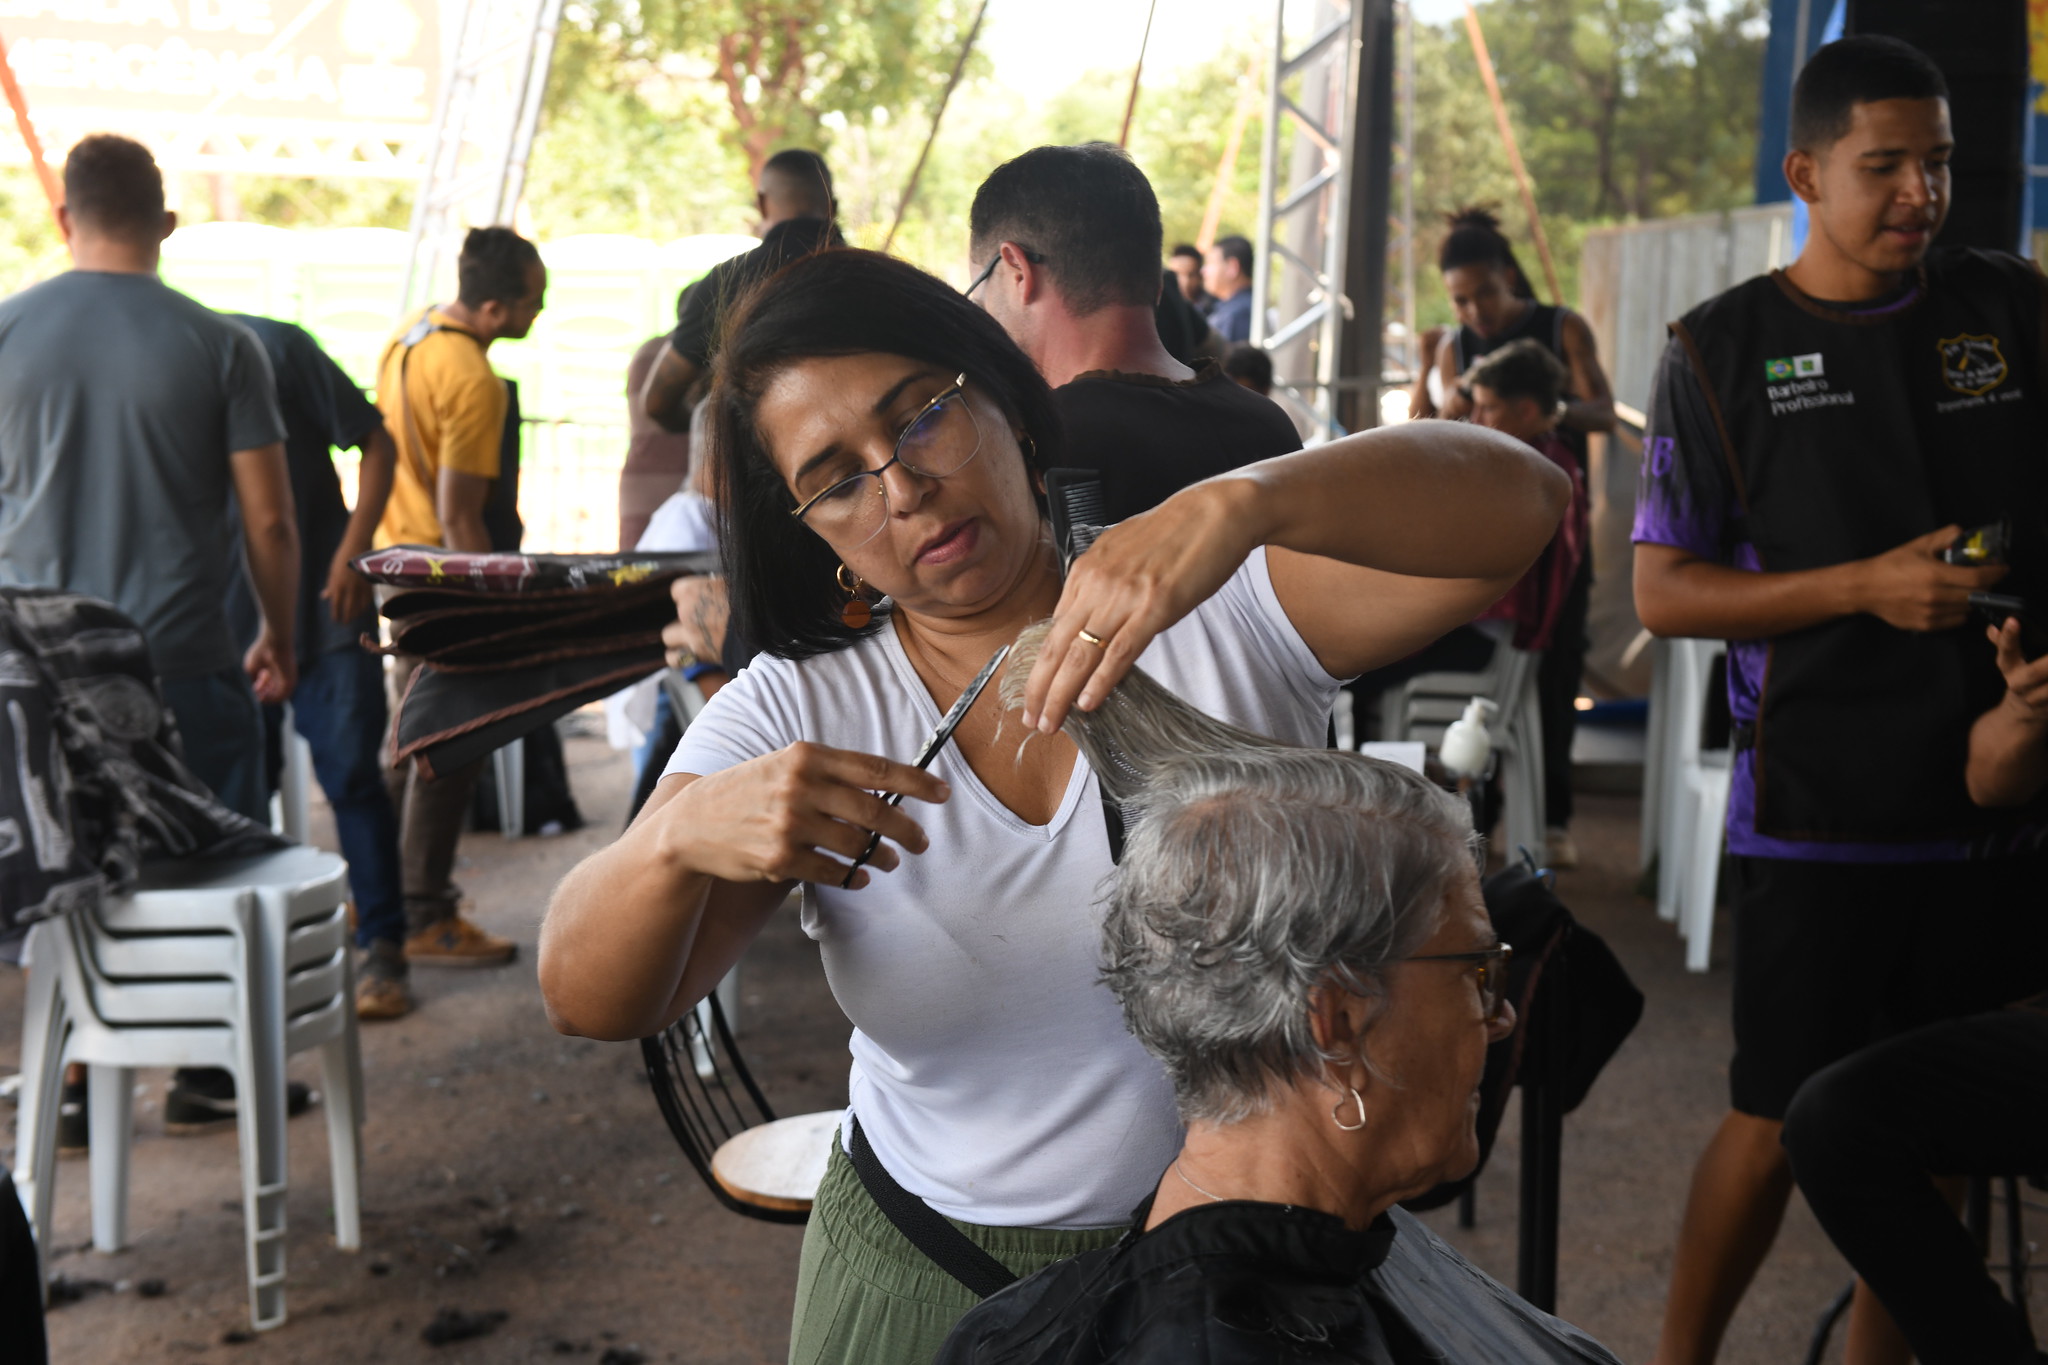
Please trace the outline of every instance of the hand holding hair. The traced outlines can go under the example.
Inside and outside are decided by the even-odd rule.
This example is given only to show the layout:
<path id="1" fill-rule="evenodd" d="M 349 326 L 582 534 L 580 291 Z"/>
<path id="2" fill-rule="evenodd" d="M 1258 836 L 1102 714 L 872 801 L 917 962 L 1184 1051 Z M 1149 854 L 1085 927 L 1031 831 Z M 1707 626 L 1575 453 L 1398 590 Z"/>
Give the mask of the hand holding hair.
<path id="1" fill-rule="evenodd" d="M 1062 726 L 1096 775 L 1105 796 L 1121 804 L 1139 802 L 1149 782 L 1164 764 L 1193 755 L 1295 748 L 1211 717 L 1167 689 L 1138 667 L 1128 667 L 1116 683 L 1107 685 L 1094 708 L 1069 710 Z M 998 682 L 998 697 L 1005 710 L 1018 710 L 1056 626 L 1052 619 L 1028 626 L 1018 636 Z"/>
<path id="2" fill-rule="evenodd" d="M 1343 677 L 1404 656 L 1476 615 L 1509 588 L 1549 542 L 1568 506 L 1572 484 L 1561 469 L 1521 441 L 1465 423 L 1421 421 L 1359 433 L 1308 450 L 1269 459 L 1193 485 L 1148 512 L 1109 529 L 1073 563 L 1041 655 L 1022 696 L 1025 723 L 1051 734 L 1075 707 L 1085 712 L 1100 703 L 1152 641 L 1222 587 L 1260 545 L 1282 552 L 1270 561 L 1275 594 L 1306 642 L 1334 676 Z"/>
<path id="3" fill-rule="evenodd" d="M 1025 723 L 1048 735 L 1061 727 L 1070 709 L 1093 710 L 1122 680 L 1155 636 L 1176 623 L 1227 582 L 1264 538 L 1251 506 L 1258 487 L 1253 481 L 1226 477 L 1195 484 L 1152 510 L 1106 530 L 1074 564 L 1020 697 Z M 1016 675 L 1018 655 L 1013 654 L 1008 674 Z"/>

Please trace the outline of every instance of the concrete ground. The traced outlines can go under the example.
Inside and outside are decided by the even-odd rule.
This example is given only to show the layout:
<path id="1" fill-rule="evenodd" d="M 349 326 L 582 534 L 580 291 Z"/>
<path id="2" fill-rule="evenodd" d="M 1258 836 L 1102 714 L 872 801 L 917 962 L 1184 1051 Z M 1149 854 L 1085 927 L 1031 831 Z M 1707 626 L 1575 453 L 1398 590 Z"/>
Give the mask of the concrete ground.
<path id="1" fill-rule="evenodd" d="M 547 893 L 565 869 L 612 837 L 623 813 L 628 768 L 595 738 L 569 740 L 571 775 L 589 828 L 550 840 L 471 836 L 458 876 L 487 928 L 520 940 L 520 961 L 503 970 L 415 972 L 421 1008 L 407 1020 L 363 1028 L 369 1106 L 362 1252 L 332 1247 L 324 1127 L 313 1117 L 290 1125 L 289 1323 L 249 1341 L 238 1169 L 232 1133 L 172 1139 L 161 1132 L 162 1073 L 146 1073 L 134 1151 L 133 1246 L 110 1257 L 91 1251 L 85 1163 L 61 1164 L 50 1269 L 87 1291 L 49 1315 L 54 1360 L 63 1365 L 169 1362 L 577 1361 L 769 1362 L 783 1358 L 801 1230 L 740 1219 L 716 1204 L 681 1158 L 655 1110 L 636 1047 L 558 1037 L 544 1021 L 533 976 L 533 948 Z M 1642 1024 L 1566 1127 L 1560 1311 L 1633 1363 L 1651 1354 L 1690 1166 L 1725 1107 L 1728 989 L 1723 941 L 1712 974 L 1686 975 L 1676 934 L 1634 895 L 1636 804 L 1624 796 L 1586 798 L 1577 830 L 1587 867 L 1562 879 L 1564 898 L 1617 952 L 1650 1000 Z M 789 917 L 778 918 L 747 960 L 744 1047 L 773 1103 L 792 1114 L 843 1102 L 847 1035 L 811 948 Z M 1849 1273 L 1796 1200 L 1776 1249 L 1736 1319 L 1722 1358 L 1732 1365 L 1790 1365 L 1801 1360 L 1816 1316 Z M 1459 1232 L 1449 1209 L 1430 1217 L 1490 1273 L 1513 1283 L 1516 1149 L 1513 1110 L 1479 1190 L 1477 1228 Z M 506 1314 L 488 1336 L 434 1348 L 420 1334 L 442 1308 Z M 0 1074 L 17 1069 L 22 979 L 0 972 Z M 2048 1210 L 2029 1214 L 2036 1241 L 2048 1230 Z M 2048 1324 L 2048 1294 L 2035 1293 L 2035 1320 Z M 292 1074 L 317 1082 L 317 1067 L 301 1058 Z"/>

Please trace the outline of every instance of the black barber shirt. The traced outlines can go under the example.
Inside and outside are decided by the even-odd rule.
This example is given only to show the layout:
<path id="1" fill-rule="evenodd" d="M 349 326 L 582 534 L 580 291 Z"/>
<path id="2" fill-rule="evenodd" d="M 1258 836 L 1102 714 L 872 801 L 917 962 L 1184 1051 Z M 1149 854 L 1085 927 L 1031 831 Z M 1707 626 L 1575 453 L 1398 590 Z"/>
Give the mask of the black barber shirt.
<path id="1" fill-rule="evenodd" d="M 1112 371 L 1089 371 L 1052 391 L 1067 437 L 1062 464 L 1099 471 L 1110 523 L 1143 513 L 1191 484 L 1248 464 L 1301 449 L 1301 440 L 1288 416 L 1276 404 L 1229 379 L 1215 362 L 1209 360 L 1186 382 Z"/>
<path id="2" fill-rule="evenodd" d="M 800 218 L 778 223 L 766 233 L 760 246 L 716 265 L 693 287 L 684 290 L 678 297 L 678 324 L 669 340 L 676 353 L 702 369 L 708 368 L 719 344 L 725 310 L 755 284 L 788 263 L 815 251 L 846 245 L 835 225 L 818 219 Z"/>

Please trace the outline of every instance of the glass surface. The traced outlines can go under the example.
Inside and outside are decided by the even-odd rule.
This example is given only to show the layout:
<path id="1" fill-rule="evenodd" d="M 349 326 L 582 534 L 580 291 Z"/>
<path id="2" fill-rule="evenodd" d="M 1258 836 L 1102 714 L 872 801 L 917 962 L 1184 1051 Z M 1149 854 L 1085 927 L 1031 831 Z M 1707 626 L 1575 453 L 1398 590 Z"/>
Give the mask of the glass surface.
<path id="1" fill-rule="evenodd" d="M 1488 1021 L 1498 1018 L 1507 980 L 1507 968 L 1512 958 L 1513 951 L 1510 945 L 1503 943 L 1492 948 L 1464 953 L 1419 955 L 1404 960 L 1414 962 L 1448 962 L 1472 964 L 1476 967 L 1481 997 Z"/>
<path id="2" fill-rule="evenodd" d="M 950 387 L 934 397 L 907 424 L 897 439 L 890 460 L 874 470 L 862 471 L 833 483 L 802 503 L 793 514 L 819 534 L 842 548 L 855 548 L 873 539 L 887 523 L 889 510 L 885 473 L 898 464 L 916 475 L 935 479 L 947 477 L 967 465 L 978 453 L 981 441 L 978 422 L 964 393 L 965 375 L 960 375 Z"/>

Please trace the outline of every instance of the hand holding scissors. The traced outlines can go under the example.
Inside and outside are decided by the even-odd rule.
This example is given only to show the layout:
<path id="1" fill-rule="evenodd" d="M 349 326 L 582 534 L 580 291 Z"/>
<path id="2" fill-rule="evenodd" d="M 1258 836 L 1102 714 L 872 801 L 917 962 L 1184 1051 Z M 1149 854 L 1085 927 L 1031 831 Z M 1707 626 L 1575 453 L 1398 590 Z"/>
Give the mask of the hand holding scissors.
<path id="1" fill-rule="evenodd" d="M 942 718 L 914 759 L 913 766 L 920 771 L 926 770 L 950 738 L 1007 657 L 1012 646 L 1005 644 L 993 655 Z M 881 833 L 877 831 L 871 833 L 866 845 L 850 866 L 840 884 L 842 888 L 850 887 L 854 877 L 873 856 L 880 843 Z M 901 793 L 891 793 L 884 803 L 892 807 L 899 805 L 904 797 Z"/>

